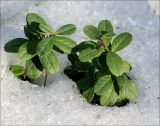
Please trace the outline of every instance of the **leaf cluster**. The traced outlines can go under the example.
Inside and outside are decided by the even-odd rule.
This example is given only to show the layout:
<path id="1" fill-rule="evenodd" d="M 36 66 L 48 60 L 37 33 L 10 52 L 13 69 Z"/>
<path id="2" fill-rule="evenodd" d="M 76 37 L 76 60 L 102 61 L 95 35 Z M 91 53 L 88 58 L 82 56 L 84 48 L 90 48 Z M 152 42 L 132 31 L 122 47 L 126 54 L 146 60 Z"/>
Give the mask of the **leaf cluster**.
<path id="1" fill-rule="evenodd" d="M 139 94 L 136 87 L 133 83 L 128 77 L 126 73 L 131 70 L 131 65 L 127 61 L 123 59 L 115 53 L 123 49 L 131 43 L 132 37 L 131 33 L 126 32 L 116 35 L 113 30 L 113 26 L 109 20 L 103 20 L 98 24 L 98 28 L 92 25 L 85 26 L 83 30 L 86 36 L 87 36 L 92 40 L 82 42 L 77 46 L 72 49 L 72 53 L 67 56 L 70 61 L 71 65 L 66 67 L 64 71 L 65 74 L 74 81 L 76 82 L 78 88 L 82 94 L 85 99 L 89 102 L 94 103 L 100 103 L 101 105 L 114 106 L 114 105 L 121 106 L 128 102 L 130 100 L 135 100 Z"/>
<path id="2" fill-rule="evenodd" d="M 16 38 L 11 40 L 5 44 L 4 49 L 7 52 L 12 53 L 16 53 L 16 54 L 19 58 L 20 59 L 26 62 L 26 63 L 25 67 L 18 65 L 12 65 L 10 69 L 14 74 L 16 76 L 20 79 L 25 80 L 33 80 L 41 76 L 43 70 L 44 70 L 48 73 L 55 73 L 59 71 L 60 67 L 60 65 L 57 56 L 55 55 L 55 51 L 56 51 L 62 54 L 68 54 L 71 52 L 72 48 L 76 46 L 76 42 L 69 38 L 67 36 L 73 34 L 76 30 L 76 26 L 72 24 L 67 24 L 59 28 L 58 30 L 54 31 L 52 29 L 46 22 L 42 17 L 35 13 L 28 13 L 26 17 L 26 24 L 24 27 L 24 33 L 26 37 L 27 38 Z"/>

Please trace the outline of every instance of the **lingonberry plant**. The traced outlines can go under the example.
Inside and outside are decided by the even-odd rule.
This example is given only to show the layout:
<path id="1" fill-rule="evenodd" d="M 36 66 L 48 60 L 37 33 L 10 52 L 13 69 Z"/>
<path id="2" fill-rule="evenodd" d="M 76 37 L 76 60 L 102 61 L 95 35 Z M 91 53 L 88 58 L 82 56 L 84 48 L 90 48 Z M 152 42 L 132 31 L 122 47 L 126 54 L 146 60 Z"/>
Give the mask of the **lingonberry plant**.
<path id="1" fill-rule="evenodd" d="M 129 100 L 135 100 L 139 94 L 136 87 L 126 74 L 131 69 L 131 65 L 126 61 L 124 60 L 118 55 L 115 53 L 123 49 L 131 43 L 132 37 L 131 33 L 125 32 L 120 34 L 116 36 L 113 30 L 113 26 L 109 20 L 103 20 L 98 24 L 98 28 L 94 26 L 90 25 L 85 26 L 83 30 L 86 36 L 87 36 L 92 40 L 88 41 L 84 41 L 77 46 L 72 49 L 72 53 L 67 56 L 70 61 L 71 65 L 66 67 L 64 71 L 65 74 L 74 81 L 76 82 L 78 88 L 84 97 L 88 102 L 102 104 L 100 105 L 114 106 L 114 105 L 118 106 L 122 106 L 129 102 Z"/>
<path id="2" fill-rule="evenodd" d="M 26 23 L 28 23 L 24 26 L 24 30 L 25 36 L 28 38 L 16 38 L 12 40 L 5 44 L 4 49 L 7 52 L 12 53 L 16 53 L 18 57 L 22 60 L 26 62 L 26 63 L 25 67 L 18 65 L 12 65 L 10 69 L 16 77 L 17 76 L 19 79 L 32 81 L 41 76 L 43 70 L 46 71 L 46 76 L 47 78 L 47 73 L 55 73 L 59 71 L 60 65 L 58 60 L 55 54 L 55 51 L 59 52 L 63 54 L 68 54 L 71 52 L 72 48 L 76 46 L 76 42 L 66 36 L 70 35 L 76 31 L 76 27 L 72 24 L 68 24 L 61 27 L 56 31 L 54 32 L 50 26 L 46 23 L 44 19 L 37 14 L 35 13 L 28 13 L 26 17 Z M 45 80 L 44 84 L 44 86 L 46 82 Z"/>

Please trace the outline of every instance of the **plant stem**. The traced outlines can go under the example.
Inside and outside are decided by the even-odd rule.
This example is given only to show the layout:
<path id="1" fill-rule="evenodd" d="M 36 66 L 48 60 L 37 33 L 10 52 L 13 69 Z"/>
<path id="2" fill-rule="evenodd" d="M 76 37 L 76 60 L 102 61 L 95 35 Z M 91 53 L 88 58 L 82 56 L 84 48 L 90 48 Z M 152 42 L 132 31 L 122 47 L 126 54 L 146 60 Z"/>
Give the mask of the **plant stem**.
<path id="1" fill-rule="evenodd" d="M 45 76 L 44 87 L 46 86 L 47 77 L 47 73 L 46 71 Z"/>

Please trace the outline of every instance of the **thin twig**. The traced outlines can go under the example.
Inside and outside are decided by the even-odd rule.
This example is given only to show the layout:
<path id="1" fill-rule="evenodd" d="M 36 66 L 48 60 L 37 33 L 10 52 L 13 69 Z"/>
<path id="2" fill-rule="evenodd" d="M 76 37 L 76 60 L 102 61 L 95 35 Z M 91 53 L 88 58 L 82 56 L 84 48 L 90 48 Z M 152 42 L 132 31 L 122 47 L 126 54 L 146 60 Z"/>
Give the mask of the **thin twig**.
<path id="1" fill-rule="evenodd" d="M 45 76 L 44 87 L 46 86 L 47 77 L 47 73 L 46 71 Z"/>

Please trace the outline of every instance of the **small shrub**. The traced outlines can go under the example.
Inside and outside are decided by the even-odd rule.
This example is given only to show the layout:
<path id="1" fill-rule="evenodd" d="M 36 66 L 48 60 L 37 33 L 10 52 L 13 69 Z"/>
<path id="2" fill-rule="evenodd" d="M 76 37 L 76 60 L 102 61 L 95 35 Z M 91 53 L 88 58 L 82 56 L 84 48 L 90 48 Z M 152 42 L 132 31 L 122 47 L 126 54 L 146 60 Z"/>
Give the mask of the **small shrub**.
<path id="1" fill-rule="evenodd" d="M 25 67 L 17 65 L 13 65 L 10 69 L 17 78 L 24 80 L 32 81 L 39 77 L 42 73 L 43 69 L 44 70 L 48 73 L 55 73 L 59 71 L 60 67 L 59 61 L 58 60 L 55 54 L 55 50 L 56 51 L 63 54 L 68 54 L 71 52 L 72 48 L 76 46 L 76 42 L 65 36 L 73 34 L 76 30 L 76 26 L 72 24 L 68 24 L 61 27 L 55 32 L 52 29 L 45 21 L 44 19 L 37 14 L 33 13 L 29 13 L 26 17 L 26 23 L 28 23 L 24 26 L 24 30 L 25 36 L 28 38 L 16 38 L 12 40 L 5 44 L 4 49 L 7 52 L 12 53 L 16 53 L 18 57 L 22 60 L 26 62 L 26 66 Z"/>
<path id="2" fill-rule="evenodd" d="M 85 26 L 83 30 L 86 36 L 87 36 L 92 40 L 82 42 L 77 46 L 72 49 L 72 53 L 67 56 L 72 65 L 66 67 L 64 71 L 65 74 L 74 81 L 76 82 L 78 88 L 86 100 L 91 103 L 97 103 L 103 105 L 112 106 L 116 105 L 117 106 L 122 106 L 129 102 L 129 100 L 135 100 L 139 94 L 136 87 L 133 83 L 128 77 L 126 73 L 131 70 L 131 65 L 125 60 L 124 60 L 119 56 L 115 53 L 123 49 L 131 43 L 132 37 L 131 33 L 125 32 L 120 34 L 116 36 L 113 30 L 112 23 L 108 20 L 103 20 L 98 24 L 98 28 L 94 26 L 90 25 Z"/>

